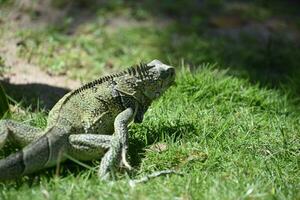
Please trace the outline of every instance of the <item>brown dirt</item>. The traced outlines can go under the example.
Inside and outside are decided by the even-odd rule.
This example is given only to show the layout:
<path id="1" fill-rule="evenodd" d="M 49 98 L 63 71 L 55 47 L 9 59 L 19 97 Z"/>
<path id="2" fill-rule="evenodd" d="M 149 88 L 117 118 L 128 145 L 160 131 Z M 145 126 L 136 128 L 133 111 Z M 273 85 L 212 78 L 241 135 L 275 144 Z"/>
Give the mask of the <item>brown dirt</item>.
<path id="1" fill-rule="evenodd" d="M 0 48 L 0 54 L 4 57 L 5 66 L 9 66 L 9 70 L 5 73 L 1 79 L 9 80 L 9 83 L 15 84 L 19 84 L 38 83 L 56 86 L 66 88 L 73 89 L 79 86 L 81 82 L 69 79 L 65 76 L 62 75 L 58 76 L 53 76 L 43 71 L 37 66 L 17 56 L 17 39 L 13 38 L 5 40 L 2 44 Z"/>
<path id="2" fill-rule="evenodd" d="M 23 84 L 38 83 L 47 85 L 51 85 L 64 88 L 73 89 L 79 86 L 81 82 L 69 79 L 67 76 L 62 75 L 56 76 L 51 75 L 43 71 L 37 66 L 18 56 L 18 47 L 17 45 L 19 40 L 14 34 L 18 28 L 18 30 L 25 28 L 40 28 L 46 25 L 46 22 L 50 23 L 55 22 L 56 19 L 63 14 L 63 11 L 60 11 L 52 9 L 44 9 L 49 1 L 40 1 L 44 4 L 39 6 L 33 5 L 31 1 L 21 0 L 16 2 L 15 7 L 7 13 L 8 23 L 2 24 L 0 26 L 8 30 L 3 33 L 0 38 L 0 55 L 4 61 L 4 65 L 7 69 L 4 70 L 4 73 L 0 80 L 5 80 L 12 84 Z M 37 12 L 43 12 L 43 17 L 37 21 L 33 21 L 24 10 L 29 9 L 29 4 L 31 8 Z"/>
<path id="3" fill-rule="evenodd" d="M 10 30 L 3 33 L 5 34 L 0 35 L 0 55 L 4 60 L 4 65 L 9 68 L 0 79 L 0 80 L 7 80 L 13 84 L 24 84 L 37 83 L 55 86 L 64 88 L 73 89 L 79 86 L 81 82 L 69 79 L 66 75 L 51 75 L 44 71 L 42 71 L 40 67 L 18 56 L 18 42 L 20 41 L 14 33 L 23 29 L 41 29 L 52 24 L 61 23 L 61 19 L 66 18 L 66 16 L 72 16 L 72 22 L 69 26 L 68 30 L 69 34 L 73 34 L 78 25 L 94 19 L 92 17 L 96 17 L 86 10 L 78 10 L 76 9 L 71 12 L 71 4 L 63 9 L 54 8 L 51 4 L 51 0 L 38 0 L 34 3 L 29 0 L 16 0 L 15 5 L 7 11 L 7 15 L 1 20 L 1 15 L 0 16 L 0 20 L 5 22 L 0 25 L 0 27 Z M 148 26 L 155 24 L 158 26 L 163 27 L 170 23 L 168 19 L 162 20 L 155 20 L 150 22 L 138 21 L 126 16 L 115 16 L 105 20 L 105 22 L 107 31 L 113 32 L 123 27 Z M 32 17 L 32 15 L 38 15 L 38 17 Z"/>
<path id="4" fill-rule="evenodd" d="M 51 75 L 44 71 L 38 66 L 18 56 L 18 43 L 20 40 L 15 34 L 18 30 L 25 29 L 37 29 L 45 27 L 51 23 L 55 23 L 57 19 L 63 15 L 64 11 L 48 9 L 45 9 L 50 0 L 40 1 L 38 6 L 27 0 L 18 0 L 13 7 L 8 10 L 1 10 L 0 15 L 0 57 L 3 62 L 0 67 L 4 68 L 0 76 L 0 82 L 4 87 L 8 95 L 18 102 L 22 101 L 22 104 L 33 109 L 37 107 L 44 108 L 48 110 L 67 92 L 81 85 L 80 81 L 72 80 L 64 75 Z M 32 19 L 28 10 L 43 14 L 37 19 Z"/>

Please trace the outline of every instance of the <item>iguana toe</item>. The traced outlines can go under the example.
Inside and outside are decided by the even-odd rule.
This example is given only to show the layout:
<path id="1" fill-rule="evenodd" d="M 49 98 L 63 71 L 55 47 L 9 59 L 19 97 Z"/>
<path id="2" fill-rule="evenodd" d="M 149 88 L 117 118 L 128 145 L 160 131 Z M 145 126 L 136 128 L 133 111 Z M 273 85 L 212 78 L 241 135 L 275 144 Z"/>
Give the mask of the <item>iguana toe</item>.
<path id="1" fill-rule="evenodd" d="M 128 149 L 124 148 L 122 150 L 121 161 L 121 165 L 122 165 L 128 170 L 132 170 L 132 168 L 130 164 L 129 163 L 126 158 L 127 150 Z"/>

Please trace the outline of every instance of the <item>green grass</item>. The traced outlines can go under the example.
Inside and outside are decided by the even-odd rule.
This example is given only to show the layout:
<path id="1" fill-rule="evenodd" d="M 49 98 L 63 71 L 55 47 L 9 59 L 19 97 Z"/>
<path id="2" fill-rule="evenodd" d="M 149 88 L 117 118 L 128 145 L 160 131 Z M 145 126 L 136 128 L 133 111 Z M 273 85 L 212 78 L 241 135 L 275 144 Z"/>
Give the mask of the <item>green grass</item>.
<path id="1" fill-rule="evenodd" d="M 117 173 L 117 179 L 112 185 L 98 180 L 95 170 L 100 161 L 88 163 L 93 169 L 87 169 L 71 162 L 63 165 L 59 168 L 60 176 L 56 177 L 56 169 L 49 169 L 14 182 L 0 183 L 0 199 L 177 199 L 300 199 L 300 139 L 299 78 L 300 74 L 298 58 L 300 57 L 299 43 L 287 37 L 283 30 L 290 29 L 300 30 L 297 6 L 292 6 L 281 1 L 265 1 L 245 2 L 241 6 L 225 7 L 231 4 L 221 0 L 205 1 L 201 10 L 196 6 L 194 1 L 160 2 L 160 8 L 151 1 L 140 2 L 116 0 L 102 5 L 88 1 L 78 1 L 84 11 L 93 12 L 93 17 L 80 23 L 72 21 L 74 16 L 69 15 L 62 19 L 59 26 L 51 25 L 37 29 L 24 29 L 17 31 L 19 56 L 53 74 L 64 74 L 72 78 L 86 81 L 96 78 L 105 73 L 111 73 L 142 61 L 147 62 L 155 58 L 178 67 L 176 83 L 162 98 L 155 102 L 147 112 L 143 124 L 133 124 L 130 129 L 129 160 L 136 170 L 127 176 L 123 171 Z M 244 32 L 237 39 L 211 33 L 210 21 L 211 17 L 226 17 L 231 15 L 243 22 L 263 23 L 279 16 L 287 20 L 278 20 L 284 28 L 271 33 L 269 38 L 263 41 L 258 37 Z M 34 105 L 28 106 L 28 100 L 11 108 L 12 119 L 40 127 L 45 127 L 47 112 Z M 172 175 L 167 177 L 160 177 L 132 188 L 128 184 L 128 177 L 135 178 L 163 169 L 176 169 L 185 176 Z M 108 21 L 119 18 L 129 19 L 129 23 L 119 27 Z M 152 145 L 157 143 L 167 147 L 166 151 L 153 150 Z M 52 2 L 62 8 L 68 5 L 68 1 L 57 0 Z M 9 29 L 0 29 L 0 36 L 3 37 Z M 227 27 L 230 21 L 222 20 L 220 25 Z M 69 32 L 68 26 L 75 25 L 74 31 Z M 0 15 L 0 22 L 5 20 L 6 15 Z M 203 66 L 206 62 L 219 64 Z M 73 11 L 79 16 L 77 7 Z M 4 1 L 9 8 L 10 1 Z M 29 15 L 36 12 L 28 10 Z"/>
<path id="2" fill-rule="evenodd" d="M 62 19 L 60 25 L 50 25 L 45 28 L 17 31 L 17 35 L 20 40 L 19 44 L 19 55 L 34 64 L 53 74 L 65 74 L 69 77 L 86 81 L 96 78 L 105 73 L 114 72 L 142 61 L 147 61 L 156 58 L 166 62 L 178 63 L 182 60 L 192 66 L 197 66 L 205 62 L 218 63 L 220 68 L 229 68 L 231 74 L 249 78 L 254 83 L 259 83 L 265 86 L 273 88 L 288 87 L 292 88 L 291 92 L 295 97 L 299 97 L 299 78 L 300 74 L 298 61 L 294 58 L 300 58 L 299 43 L 289 37 L 289 31 L 300 30 L 295 23 L 288 22 L 279 18 L 275 25 L 275 31 L 256 35 L 252 33 L 256 28 L 251 31 L 243 31 L 237 36 L 219 35 L 213 32 L 210 26 L 211 18 L 216 17 L 224 20 L 225 28 L 231 21 L 225 18 L 232 15 L 246 23 L 261 23 L 266 25 L 275 13 L 280 17 L 285 14 L 287 18 L 291 17 L 284 9 L 279 16 L 279 4 L 274 4 L 274 8 L 268 4 L 264 5 L 247 3 L 240 7 L 236 6 L 230 9 L 219 8 L 216 15 L 207 12 L 211 5 L 196 12 L 193 7 L 193 3 L 187 8 L 191 12 L 181 14 L 180 3 L 172 5 L 168 3 L 162 4 L 161 11 L 177 14 L 178 19 L 170 19 L 157 11 L 151 11 L 151 5 L 149 10 L 142 6 L 138 8 L 144 17 L 139 16 L 133 6 L 132 8 L 123 2 L 114 4 L 111 13 L 107 7 L 96 6 L 91 12 L 96 13 L 93 20 L 88 20 L 83 23 L 78 23 L 70 16 Z M 125 25 L 121 26 L 111 24 L 110 20 L 119 19 L 125 18 Z M 219 6 L 223 5 L 223 1 L 215 1 Z M 76 26 L 71 32 L 67 27 Z M 185 17 L 189 17 L 191 19 L 185 22 Z M 262 35 L 269 33 L 267 39 Z M 255 12 L 262 12 L 261 16 Z M 290 10 L 294 9 L 289 5 Z M 252 19 L 257 17 L 262 19 Z M 243 28 L 243 23 L 239 24 Z"/>
<path id="3" fill-rule="evenodd" d="M 277 91 L 262 88 L 257 85 L 251 85 L 248 80 L 235 78 L 213 67 L 202 67 L 196 72 L 190 72 L 182 68 L 175 85 L 159 100 L 155 102 L 146 114 L 144 121 L 141 125 L 133 125 L 130 130 L 130 161 L 138 171 L 131 176 L 135 177 L 147 174 L 153 171 L 165 169 L 175 169 L 182 172 L 184 176 L 173 175 L 168 177 L 162 177 L 151 180 L 145 184 L 138 185 L 134 188 L 130 188 L 127 178 L 118 172 L 118 180 L 111 185 L 98 180 L 95 172 L 87 169 L 74 170 L 65 167 L 61 169 L 63 176 L 54 177 L 54 170 L 39 173 L 36 178 L 24 179 L 17 183 L 1 184 L 1 199 L 40 199 L 44 198 L 59 199 L 170 199 L 178 198 L 189 199 L 296 199 L 300 198 L 299 146 L 300 142 L 299 132 L 300 128 L 299 109 L 291 105 L 286 96 Z M 153 150 L 144 151 L 155 142 L 167 144 L 167 150 L 161 152 Z M 31 117 L 25 117 L 35 124 L 43 124 L 46 115 L 38 113 Z"/>
<path id="4" fill-rule="evenodd" d="M 79 33 L 69 36 L 56 29 L 50 28 L 46 30 L 38 31 L 24 31 L 19 33 L 20 37 L 26 42 L 19 51 L 20 55 L 46 69 L 52 73 L 57 74 L 66 74 L 74 78 L 89 80 L 93 78 L 99 77 L 99 74 L 120 70 L 120 69 L 143 61 L 147 61 L 153 58 L 161 58 L 161 46 L 159 38 L 162 32 L 150 27 L 124 28 L 120 29 L 112 33 L 100 28 L 101 24 L 94 23 L 82 26 Z"/>

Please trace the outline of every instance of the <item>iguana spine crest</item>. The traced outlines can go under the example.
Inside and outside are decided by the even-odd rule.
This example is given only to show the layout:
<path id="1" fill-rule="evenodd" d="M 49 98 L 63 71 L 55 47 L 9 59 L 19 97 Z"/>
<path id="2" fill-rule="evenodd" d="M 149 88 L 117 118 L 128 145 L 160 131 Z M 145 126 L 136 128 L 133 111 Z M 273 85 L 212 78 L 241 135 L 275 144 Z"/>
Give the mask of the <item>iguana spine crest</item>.
<path id="1" fill-rule="evenodd" d="M 122 76 L 128 74 L 128 75 L 132 75 L 134 76 L 138 74 L 138 77 L 142 79 L 143 78 L 145 77 L 145 72 L 150 68 L 154 66 L 148 66 L 148 65 L 144 63 L 140 63 L 139 65 L 136 65 L 129 68 L 121 72 L 114 74 L 105 76 L 88 83 L 84 85 L 70 93 L 70 95 L 65 99 L 64 103 L 65 103 L 72 97 L 87 89 L 103 83 L 113 79 L 113 78 Z"/>

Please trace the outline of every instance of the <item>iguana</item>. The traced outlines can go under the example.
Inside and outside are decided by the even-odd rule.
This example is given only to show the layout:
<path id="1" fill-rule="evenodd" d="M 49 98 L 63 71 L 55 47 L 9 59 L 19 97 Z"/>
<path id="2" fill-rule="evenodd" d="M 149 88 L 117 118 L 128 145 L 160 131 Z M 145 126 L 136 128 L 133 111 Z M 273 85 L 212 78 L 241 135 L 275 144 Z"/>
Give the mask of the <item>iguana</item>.
<path id="1" fill-rule="evenodd" d="M 13 179 L 49 167 L 54 166 L 58 163 L 66 160 L 71 157 L 78 160 L 85 160 L 101 159 L 98 175 L 102 179 L 109 179 L 112 168 L 117 164 L 123 164 L 127 169 L 132 169 L 126 158 L 128 146 L 128 126 L 131 121 L 141 123 L 144 115 L 153 100 L 157 98 L 167 89 L 171 86 L 174 81 L 175 75 L 175 69 L 171 66 L 164 64 L 158 60 L 154 60 L 147 64 L 142 64 L 129 68 L 122 72 L 100 78 L 86 84 L 79 88 L 68 93 L 59 100 L 49 113 L 45 130 L 42 130 L 10 120 L 2 120 L 0 123 L 0 149 L 9 141 L 22 149 L 22 150 L 5 158 L 0 161 L 0 180 Z"/>

